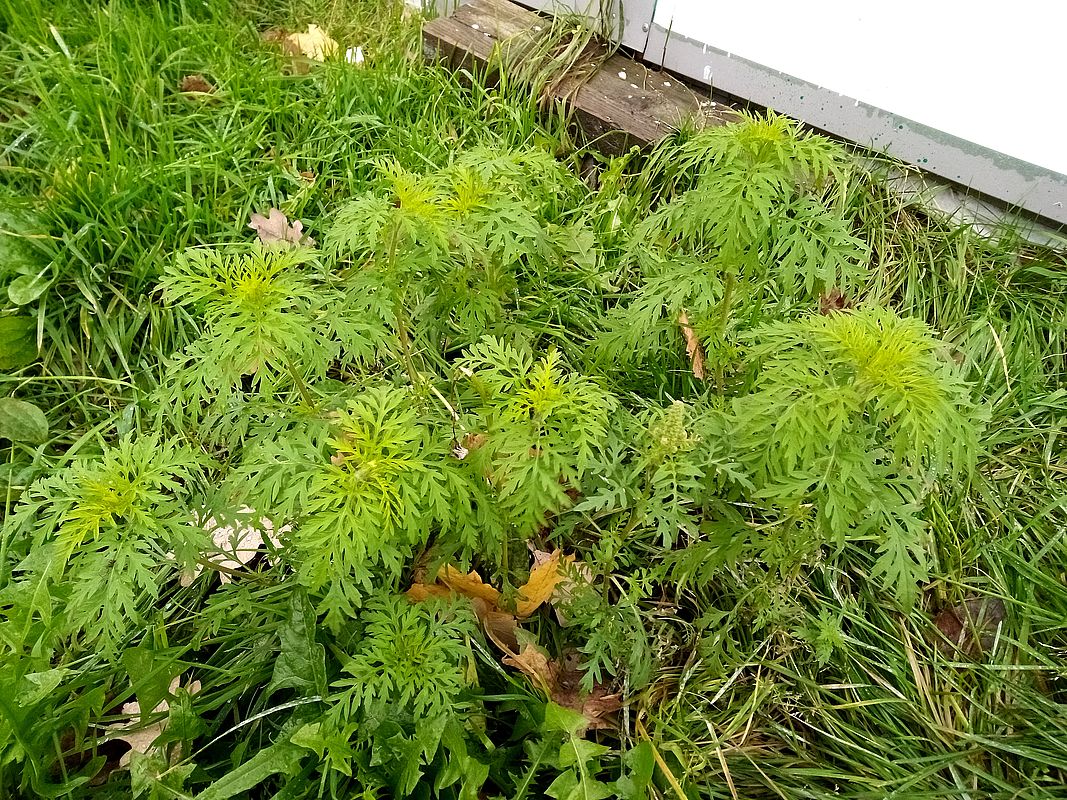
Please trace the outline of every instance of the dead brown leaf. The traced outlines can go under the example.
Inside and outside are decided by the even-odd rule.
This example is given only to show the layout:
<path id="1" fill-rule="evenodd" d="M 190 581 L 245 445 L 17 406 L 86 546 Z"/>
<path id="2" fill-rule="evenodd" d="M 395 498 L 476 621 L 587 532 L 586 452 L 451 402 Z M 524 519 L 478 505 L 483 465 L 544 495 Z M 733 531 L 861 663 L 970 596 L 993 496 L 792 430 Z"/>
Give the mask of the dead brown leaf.
<path id="1" fill-rule="evenodd" d="M 178 86 L 179 91 L 183 93 L 196 94 L 210 94 L 214 92 L 216 87 L 201 74 L 194 74 L 183 77 Z"/>
<path id="2" fill-rule="evenodd" d="M 972 657 L 993 648 L 997 632 L 1006 617 L 1006 608 L 1001 598 L 989 597 L 967 599 L 958 605 L 943 610 L 934 618 L 934 623 L 940 635 L 935 642 L 939 650 L 946 655 L 951 657 L 961 652 Z"/>
<path id="3" fill-rule="evenodd" d="M 602 685 L 595 686 L 590 694 L 582 691 L 580 661 L 576 653 L 561 661 L 551 660 L 530 633 L 519 626 L 519 619 L 527 617 L 545 603 L 577 588 L 574 575 L 592 583 L 593 575 L 584 565 L 575 564 L 575 555 L 564 555 L 561 550 L 546 552 L 531 547 L 533 564 L 529 579 L 518 591 L 515 614 L 499 608 L 503 597 L 499 590 L 484 582 L 476 570 L 464 573 L 449 564 L 441 568 L 434 583 L 416 582 L 407 590 L 407 596 L 413 603 L 459 595 L 469 599 L 473 610 L 486 635 L 504 654 L 503 663 L 521 671 L 554 702 L 579 712 L 585 717 L 587 730 L 614 727 L 613 715 L 622 705 L 620 697 Z"/>
<path id="4" fill-rule="evenodd" d="M 522 644 L 520 652 L 514 656 L 506 656 L 501 660 L 505 664 L 515 668 L 526 674 L 537 687 L 551 697 L 556 687 L 556 669 L 546 654 L 536 643 L 527 641 Z"/>
<path id="5" fill-rule="evenodd" d="M 582 714 L 586 721 L 585 730 L 608 729 L 615 726 L 613 714 L 622 707 L 621 697 L 601 684 L 594 686 L 592 692 L 586 693 L 581 688 L 582 675 L 578 655 L 573 653 L 561 660 L 549 659 L 545 651 L 529 639 L 522 643 L 521 652 L 516 656 L 507 656 L 502 659 L 503 663 L 518 669 L 529 677 L 536 687 L 542 690 L 553 702 Z"/>
<path id="6" fill-rule="evenodd" d="M 477 450 L 482 447 L 488 439 L 487 435 L 483 433 L 469 433 L 463 436 L 462 445 L 469 451 Z"/>
<path id="7" fill-rule="evenodd" d="M 426 583 L 424 578 L 413 583 L 405 595 L 413 602 L 421 602 L 430 599 L 442 599 L 456 595 L 470 599 L 474 611 L 488 638 L 510 657 L 519 654 L 518 636 L 523 632 L 518 625 L 518 619 L 527 617 L 552 597 L 557 588 L 566 577 L 560 566 L 574 562 L 574 555 L 565 555 L 559 550 L 550 553 L 534 550 L 534 561 L 529 580 L 519 589 L 515 612 L 502 608 L 503 595 L 499 590 L 485 582 L 477 571 L 463 572 L 451 565 L 440 567 L 435 583 Z"/>
<path id="8" fill-rule="evenodd" d="M 821 315 L 828 315 L 837 312 L 850 310 L 853 306 L 852 300 L 845 295 L 837 288 L 833 288 L 819 297 L 819 311 Z"/>
<path id="9" fill-rule="evenodd" d="M 510 655 L 517 653 L 519 649 L 518 635 L 520 630 L 515 616 L 509 613 L 497 609 L 485 601 L 474 597 L 471 601 L 477 617 L 489 639 L 504 652 Z"/>
<path id="10" fill-rule="evenodd" d="M 314 246 L 315 240 L 303 232 L 303 226 L 301 220 L 294 220 L 291 224 L 286 215 L 278 209 L 272 207 L 269 211 L 267 217 L 257 212 L 252 214 L 248 227 L 256 231 L 261 242 L 268 245 L 278 244 Z"/>
<path id="11" fill-rule="evenodd" d="M 290 32 L 280 28 L 270 28 L 261 32 L 260 38 L 264 43 L 273 44 L 281 44 L 289 37 Z"/>
<path id="12" fill-rule="evenodd" d="M 686 312 L 682 310 L 678 318 L 678 323 L 681 328 L 686 344 L 686 355 L 690 359 L 693 375 L 699 380 L 706 380 L 705 354 L 697 334 L 691 326 Z"/>
<path id="13" fill-rule="evenodd" d="M 431 598 L 445 599 L 452 596 L 453 592 L 448 587 L 437 584 L 414 583 L 405 593 L 409 600 L 413 602 L 421 602 Z"/>

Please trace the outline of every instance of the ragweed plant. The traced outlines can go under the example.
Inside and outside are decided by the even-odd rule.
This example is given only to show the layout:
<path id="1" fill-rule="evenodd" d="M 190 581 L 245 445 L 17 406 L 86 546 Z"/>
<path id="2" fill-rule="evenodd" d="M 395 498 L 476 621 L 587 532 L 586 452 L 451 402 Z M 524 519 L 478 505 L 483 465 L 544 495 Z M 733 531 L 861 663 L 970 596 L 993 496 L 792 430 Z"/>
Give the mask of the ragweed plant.
<path id="1" fill-rule="evenodd" d="M 528 351 L 489 337 L 470 348 L 458 370 L 470 380 L 477 433 L 463 461 L 477 474 L 483 474 L 494 488 L 494 500 L 509 528 L 521 536 L 528 536 L 551 515 L 571 505 L 571 493 L 581 492 L 582 483 L 606 437 L 609 419 L 616 400 L 589 378 L 565 372 L 560 352 L 553 350 L 536 362 Z"/>
<path id="2" fill-rule="evenodd" d="M 382 387 L 367 389 L 336 414 L 335 424 L 309 425 L 251 449 L 236 485 L 252 504 L 293 523 L 289 539 L 300 580 L 312 591 L 326 596 L 324 608 L 336 614 L 358 607 L 364 594 L 386 585 L 395 586 L 405 565 L 417 547 L 426 543 L 435 529 L 450 522 L 458 480 L 448 472 L 448 439 L 437 440 L 419 414 L 409 390 Z"/>
<path id="3" fill-rule="evenodd" d="M 821 291 L 854 289 L 865 275 L 866 245 L 851 233 L 850 223 L 835 200 L 835 186 L 845 173 L 844 151 L 825 138 L 800 132 L 788 119 L 745 117 L 742 121 L 702 132 L 678 147 L 673 164 L 662 153 L 649 169 L 660 183 L 686 189 L 662 204 L 632 233 L 629 261 L 637 268 L 633 299 L 615 309 L 602 343 L 608 357 L 629 359 L 677 349 L 678 321 L 683 313 L 701 338 L 710 361 L 719 372 L 736 358 L 738 332 L 769 316 L 772 308 L 787 315 L 795 307 L 811 306 Z"/>
<path id="4" fill-rule="evenodd" d="M 767 325 L 754 331 L 748 355 L 759 368 L 752 393 L 733 400 L 731 437 L 739 460 L 748 470 L 758 496 L 790 514 L 803 514 L 812 503 L 816 534 L 842 549 L 847 541 L 874 540 L 880 553 L 874 568 L 901 602 L 910 603 L 929 569 L 922 503 L 940 478 L 966 480 L 974 467 L 982 416 L 947 349 L 922 321 L 872 308 Z"/>
<path id="5" fill-rule="evenodd" d="M 159 404 L 175 425 L 198 424 L 206 437 L 236 443 L 247 430 L 250 420 L 291 403 L 315 405 L 309 386 L 333 368 L 342 370 L 353 364 L 371 361 L 388 348 L 385 330 L 376 320 L 374 296 L 349 291 L 333 280 L 311 249 L 279 246 L 246 251 L 194 250 L 178 256 L 167 268 L 161 282 L 165 300 L 188 310 L 201 324 L 201 335 L 168 365 Z"/>
<path id="6" fill-rule="evenodd" d="M 473 619 L 435 604 L 414 604 L 402 597 L 385 596 L 373 599 L 364 615 L 363 637 L 357 651 L 343 660 L 345 677 L 335 682 L 336 695 L 334 713 L 344 720 L 357 720 L 361 713 L 372 717 L 383 712 L 408 724 L 412 721 L 454 716 L 460 711 L 459 696 L 468 683 L 465 668 L 472 655 L 466 640 L 474 634 Z"/>
<path id="7" fill-rule="evenodd" d="M 101 647 L 109 650 L 126 640 L 150 613 L 165 584 L 196 562 L 207 535 L 193 523 L 194 497 L 203 489 L 202 462 L 196 454 L 153 437 L 123 440 L 94 458 L 83 458 L 32 485 L 23 496 L 16 515 L 5 522 L 5 534 L 17 532 L 14 548 L 25 556 L 17 566 L 3 606 L 10 636 L 4 636 L 7 647 L 50 647 L 69 639 L 75 648 Z"/>
<path id="8" fill-rule="evenodd" d="M 665 407 L 648 408 L 612 427 L 607 445 L 601 450 L 584 496 L 573 508 L 567 524 L 578 524 L 583 516 L 599 527 L 617 531 L 630 547 L 637 543 L 658 550 L 692 543 L 698 538 L 704 512 L 716 505 L 727 484 L 746 485 L 746 478 L 739 465 L 731 460 L 729 444 L 720 417 L 705 408 L 675 401 Z"/>
<path id="9" fill-rule="evenodd" d="M 467 344 L 503 320 L 507 309 L 517 303 L 523 286 L 548 270 L 557 271 L 559 262 L 579 264 L 577 255 L 591 246 L 581 221 L 571 221 L 561 212 L 560 201 L 575 194 L 577 182 L 547 156 L 530 152 L 498 153 L 481 150 L 462 155 L 450 167 L 420 176 L 388 163 L 380 166 L 384 189 L 366 193 L 338 211 L 327 239 L 331 254 L 342 263 L 352 265 L 344 272 L 358 291 L 386 298 L 382 323 L 396 329 L 408 369 L 412 372 L 413 339 L 432 344 L 451 338 Z"/>

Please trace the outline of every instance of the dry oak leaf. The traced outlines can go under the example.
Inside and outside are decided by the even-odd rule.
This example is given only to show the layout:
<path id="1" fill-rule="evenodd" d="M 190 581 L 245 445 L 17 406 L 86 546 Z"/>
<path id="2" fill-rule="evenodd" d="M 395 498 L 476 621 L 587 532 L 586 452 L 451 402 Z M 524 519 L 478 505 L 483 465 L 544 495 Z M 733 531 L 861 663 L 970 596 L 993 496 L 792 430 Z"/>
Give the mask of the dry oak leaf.
<path id="1" fill-rule="evenodd" d="M 305 245 L 311 247 L 315 245 L 315 240 L 303 232 L 303 226 L 301 220 L 294 220 L 291 224 L 286 215 L 278 209 L 272 207 L 266 217 L 257 212 L 252 214 L 248 227 L 256 231 L 259 239 L 263 244 L 270 245 L 281 243 L 292 245 Z"/>
<path id="2" fill-rule="evenodd" d="M 682 310 L 679 315 L 678 319 L 686 344 L 686 353 L 691 362 L 691 366 L 694 377 L 700 380 L 706 380 L 705 357 L 704 351 L 697 334 L 691 326 L 686 312 Z"/>
<path id="3" fill-rule="evenodd" d="M 125 741 L 132 748 L 120 757 L 119 769 L 129 767 L 133 752 L 144 754 L 151 750 L 153 743 L 162 733 L 166 726 L 167 718 L 163 717 L 155 722 L 128 732 L 109 737 L 110 739 Z M 141 710 L 138 701 L 123 704 L 120 712 L 136 724 L 135 719 L 141 717 Z M 164 698 L 153 710 L 153 715 L 169 711 L 169 702 Z M 172 697 L 180 686 L 180 676 L 176 676 L 169 684 L 168 695 Z M 194 681 L 185 688 L 189 694 L 196 694 L 201 688 L 200 681 Z M 106 726 L 108 730 L 122 731 L 129 727 L 130 722 L 125 723 L 117 723 Z"/>
<path id="4" fill-rule="evenodd" d="M 317 61 L 324 61 L 326 57 L 334 54 L 338 49 L 338 43 L 326 34 L 325 30 L 314 24 L 309 24 L 306 32 L 292 33 L 285 37 L 284 43 L 287 51 L 294 55 L 298 54 Z"/>

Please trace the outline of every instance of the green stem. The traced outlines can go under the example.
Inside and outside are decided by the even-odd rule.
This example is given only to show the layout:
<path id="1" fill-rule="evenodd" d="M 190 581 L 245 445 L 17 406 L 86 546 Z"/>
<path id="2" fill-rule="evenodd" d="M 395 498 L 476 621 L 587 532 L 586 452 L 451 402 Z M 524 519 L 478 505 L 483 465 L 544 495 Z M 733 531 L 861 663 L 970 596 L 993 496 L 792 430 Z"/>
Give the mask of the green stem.
<path id="1" fill-rule="evenodd" d="M 397 333 L 401 348 L 401 357 L 410 380 L 413 385 L 418 385 L 421 381 L 421 375 L 416 371 L 412 355 L 410 338 L 404 318 L 403 305 L 399 298 L 394 307 L 394 313 Z"/>
<path id="2" fill-rule="evenodd" d="M 736 285 L 736 269 L 729 269 L 726 274 L 722 299 L 720 303 L 719 319 L 718 323 L 720 336 L 725 336 L 733 303 L 733 297 Z"/>
<path id="3" fill-rule="evenodd" d="M 401 349 L 401 358 L 412 385 L 420 385 L 421 377 L 415 367 L 412 355 L 410 335 L 405 318 L 404 309 L 406 297 L 406 284 L 402 282 L 399 286 L 393 309 L 397 334 Z M 399 246 L 399 227 L 394 223 L 390 232 L 388 249 L 386 259 L 388 275 L 393 278 L 396 274 L 396 265 Z"/>
<path id="4" fill-rule="evenodd" d="M 720 341 L 725 339 L 733 303 L 733 298 L 736 285 L 736 270 L 731 268 L 727 271 L 724 284 L 723 296 L 720 304 L 718 326 L 718 334 Z M 721 395 L 724 391 L 724 382 L 721 358 L 717 358 L 715 367 L 717 388 Z"/>
<path id="5" fill-rule="evenodd" d="M 286 368 L 290 374 L 303 401 L 307 405 L 309 409 L 314 407 L 314 401 L 303 378 L 297 372 L 287 353 L 285 359 Z"/>

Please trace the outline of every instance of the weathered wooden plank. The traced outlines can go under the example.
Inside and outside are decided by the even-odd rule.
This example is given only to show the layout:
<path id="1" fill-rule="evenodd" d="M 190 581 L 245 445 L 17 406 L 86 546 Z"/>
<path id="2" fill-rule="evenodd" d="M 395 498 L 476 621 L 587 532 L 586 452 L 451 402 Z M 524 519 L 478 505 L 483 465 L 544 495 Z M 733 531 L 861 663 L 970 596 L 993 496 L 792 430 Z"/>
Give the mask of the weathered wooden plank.
<path id="1" fill-rule="evenodd" d="M 553 89 L 556 100 L 571 107 L 586 136 L 601 149 L 616 153 L 635 144 L 642 146 L 660 140 L 688 119 L 700 125 L 722 124 L 733 115 L 728 108 L 712 103 L 669 74 L 653 70 L 634 60 L 616 53 L 592 73 L 563 80 Z M 484 68 L 490 63 L 496 46 L 525 35 L 533 36 L 549 23 L 542 17 L 507 0 L 473 0 L 460 6 L 452 16 L 435 19 L 424 25 L 424 47 L 428 57 L 445 58 L 456 69 Z"/>
<path id="2" fill-rule="evenodd" d="M 426 23 L 423 28 L 424 49 L 428 57 L 444 57 L 456 69 L 486 66 L 497 44 L 526 33 L 533 33 L 542 22 L 537 15 L 506 0 L 473 0 L 459 6 L 453 15 L 446 17 L 439 17 Z"/>
<path id="3" fill-rule="evenodd" d="M 715 105 L 669 74 L 654 70 L 626 56 L 615 54 L 578 89 L 572 104 L 588 136 L 603 139 L 608 149 L 616 150 L 633 144 L 644 145 L 661 140 L 689 119 L 701 125 L 723 124 L 731 113 L 727 108 Z"/>

